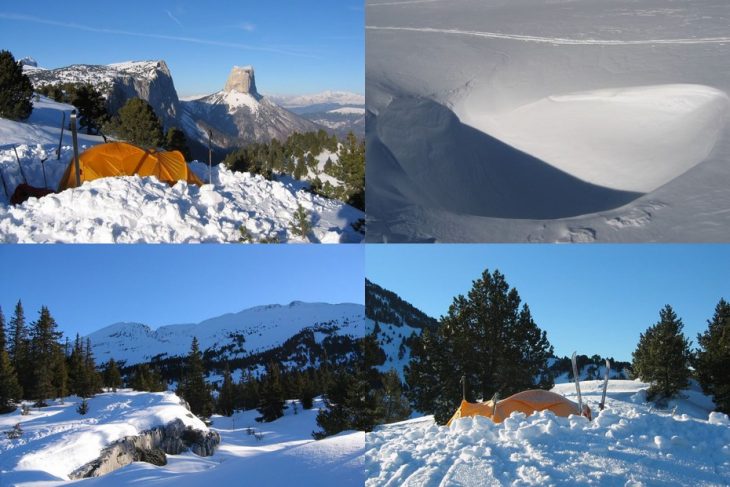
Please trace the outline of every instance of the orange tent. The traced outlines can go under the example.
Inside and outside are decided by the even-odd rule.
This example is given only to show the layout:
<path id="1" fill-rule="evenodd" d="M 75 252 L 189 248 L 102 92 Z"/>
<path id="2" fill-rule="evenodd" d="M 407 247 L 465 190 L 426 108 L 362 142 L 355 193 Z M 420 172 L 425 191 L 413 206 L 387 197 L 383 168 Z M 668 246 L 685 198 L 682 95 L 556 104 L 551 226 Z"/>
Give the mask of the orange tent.
<path id="1" fill-rule="evenodd" d="M 454 420 L 464 417 L 481 416 L 487 417 L 499 424 L 513 412 L 518 411 L 529 415 L 537 411 L 552 410 L 556 415 L 566 417 L 572 414 L 579 414 L 578 404 L 554 392 L 542 390 L 528 390 L 513 395 L 505 399 L 496 402 L 496 408 L 493 400 L 481 403 L 471 403 L 463 400 L 460 406 L 446 425 L 450 425 Z M 590 410 L 585 405 L 583 415 L 591 418 Z"/>
<path id="2" fill-rule="evenodd" d="M 81 182 L 104 177 L 136 175 L 145 176 L 153 176 L 172 185 L 181 179 L 193 184 L 202 185 L 202 181 L 189 169 L 183 155 L 178 151 L 148 151 L 124 142 L 112 142 L 91 147 L 79 155 Z M 73 160 L 67 168 L 60 182 L 58 191 L 78 186 Z"/>

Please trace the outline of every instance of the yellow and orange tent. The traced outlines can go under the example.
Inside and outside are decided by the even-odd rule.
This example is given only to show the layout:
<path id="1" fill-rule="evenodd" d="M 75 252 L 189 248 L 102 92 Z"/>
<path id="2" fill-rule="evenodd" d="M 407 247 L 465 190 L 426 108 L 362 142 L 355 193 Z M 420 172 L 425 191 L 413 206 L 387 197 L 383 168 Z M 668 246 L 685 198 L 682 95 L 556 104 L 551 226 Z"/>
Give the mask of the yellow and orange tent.
<path id="1" fill-rule="evenodd" d="M 496 403 L 492 400 L 480 403 L 471 403 L 464 400 L 447 424 L 449 425 L 458 418 L 470 417 L 478 415 L 487 417 L 499 424 L 513 412 L 518 411 L 529 415 L 537 411 L 550 410 L 558 416 L 566 417 L 572 414 L 580 415 L 578 404 L 554 392 L 543 390 L 526 390 L 513 395 Z M 590 409 L 584 407 L 583 415 L 591 418 Z"/>
<path id="2" fill-rule="evenodd" d="M 178 151 L 163 151 L 145 150 L 128 143 L 120 142 L 113 142 L 93 146 L 79 155 L 80 175 L 81 182 L 107 177 L 136 175 L 143 176 L 153 176 L 162 181 L 172 185 L 181 179 L 191 184 L 203 185 L 202 181 L 189 169 L 183 155 Z M 78 185 L 73 160 L 71 161 L 60 182 L 58 192 Z"/>

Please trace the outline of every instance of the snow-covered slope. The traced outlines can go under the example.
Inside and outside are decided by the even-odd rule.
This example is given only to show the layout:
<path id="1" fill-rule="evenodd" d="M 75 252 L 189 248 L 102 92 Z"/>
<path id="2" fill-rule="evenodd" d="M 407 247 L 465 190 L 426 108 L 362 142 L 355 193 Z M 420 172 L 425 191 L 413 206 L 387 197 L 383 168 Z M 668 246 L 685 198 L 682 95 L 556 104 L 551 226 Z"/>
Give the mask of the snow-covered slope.
<path id="1" fill-rule="evenodd" d="M 212 349 L 219 350 L 225 346 L 236 345 L 228 352 L 228 357 L 238 357 L 261 352 L 279 346 L 294 335 L 305 329 L 311 329 L 319 343 L 326 336 L 333 333 L 355 337 L 361 337 L 365 331 L 363 306 L 356 304 L 303 303 L 295 301 L 287 305 L 272 305 L 260 306 L 206 320 L 196 324 L 179 324 L 163 326 L 154 330 L 141 323 L 117 323 L 98 330 L 88 336 L 91 340 L 95 356 L 100 363 L 112 358 L 130 365 L 147 361 L 156 356 L 170 357 L 187 355 L 192 337 L 198 337 L 201 350 Z"/>
<path id="2" fill-rule="evenodd" d="M 248 485 L 289 486 L 294 478 L 299 485 L 330 487 L 354 487 L 363 485 L 363 451 L 365 436 L 363 432 L 347 432 L 318 441 L 312 439 L 311 432 L 317 430 L 316 416 L 323 401 L 316 399 L 312 410 L 303 410 L 299 404 L 289 400 L 284 417 L 271 423 L 256 423 L 257 411 L 236 412 L 231 418 L 214 416 L 211 428 L 221 434 L 221 443 L 213 456 L 199 457 L 189 452 L 178 455 L 168 455 L 168 464 L 162 467 L 136 462 L 101 477 L 70 482 L 61 480 L 74 463 L 83 463 L 80 456 L 98 455 L 102 446 L 112 441 L 116 434 L 132 434 L 187 411 L 177 404 L 177 397 L 170 393 L 153 394 L 126 392 L 101 394 L 90 400 L 90 412 L 84 417 L 74 411 L 78 401 L 64 403 L 24 417 L 16 413 L 0 416 L 0 431 L 9 430 L 19 419 L 26 433 L 19 440 L 6 440 L 2 434 L 0 442 L 0 485 L 29 487 L 42 482 L 47 487 L 59 485 L 107 486 L 126 485 L 152 485 L 182 487 L 206 485 L 233 485 L 244 482 Z M 188 417 L 183 413 L 180 418 L 204 429 L 200 421 Z M 34 462 L 30 469 L 19 463 L 25 459 Z M 101 436 L 108 430 L 108 437 Z"/>
<path id="3" fill-rule="evenodd" d="M 55 69 L 38 69 L 25 66 L 24 70 L 36 88 L 46 85 L 52 85 L 66 83 L 89 83 L 106 96 L 109 110 L 114 113 L 125 104 L 128 99 L 138 97 L 147 100 L 167 128 L 180 124 L 177 121 L 181 114 L 181 107 L 170 70 L 164 60 L 158 61 L 129 61 L 105 65 L 92 65 L 78 64 Z"/>
<path id="4" fill-rule="evenodd" d="M 712 411 L 712 402 L 696 389 L 685 391 L 683 398 L 673 402 L 667 410 L 657 410 L 646 402 L 645 384 L 632 381 L 611 381 L 605 410 L 599 412 L 596 406 L 600 399 L 601 381 L 582 382 L 581 388 L 594 412 L 593 422 L 579 416 L 557 417 L 549 411 L 527 416 L 518 412 L 499 425 L 484 417 L 459 419 L 451 427 L 437 426 L 429 416 L 380 427 L 366 437 L 365 467 L 368 487 L 391 485 L 493 486 L 502 485 L 690 485 L 723 486 L 730 477 L 730 421 L 726 415 Z M 556 386 L 554 391 L 574 399 L 574 387 L 570 384 Z"/>
<path id="5" fill-rule="evenodd" d="M 301 132 L 316 131 L 319 127 L 311 122 L 283 108 L 257 92 L 253 67 L 233 67 L 223 90 L 213 94 L 183 103 L 186 112 L 182 117 L 183 126 L 188 134 L 193 134 L 198 141 L 207 143 L 207 133 L 210 129 L 213 134 L 213 142 L 218 148 L 227 149 L 242 146 L 253 141 L 268 141 L 274 138 L 283 140 L 293 132 Z"/>
<path id="6" fill-rule="evenodd" d="M 301 116 L 319 125 L 327 128 L 341 138 L 346 137 L 349 132 L 353 132 L 357 137 L 365 137 L 365 96 L 356 93 L 327 91 L 322 93 L 307 95 L 272 95 L 268 97 L 276 103 Z"/>
<path id="7" fill-rule="evenodd" d="M 368 167 L 368 240 L 382 241 L 727 241 L 730 224 L 730 169 L 730 101 L 729 43 L 730 5 L 720 0 L 673 3 L 670 8 L 659 0 L 587 0 L 579 2 L 434 0 L 393 2 L 374 0 L 367 2 L 367 49 Z"/>
<path id="8" fill-rule="evenodd" d="M 157 426 L 164 426 L 178 418 L 186 425 L 202 431 L 208 430 L 204 423 L 182 406 L 179 398 L 171 392 L 151 393 L 126 391 L 115 393 L 104 393 L 88 400 L 89 412 L 82 417 L 76 410 L 82 399 L 73 397 L 41 409 L 31 409 L 30 415 L 21 415 L 19 409 L 10 414 L 0 415 L 0 431 L 8 431 L 18 423 L 24 433 L 17 440 L 0 435 L 0 485 L 7 486 L 30 481 L 68 479 L 69 474 L 83 465 L 96 459 L 104 447 L 126 436 L 133 436 Z"/>
<path id="9" fill-rule="evenodd" d="M 85 183 L 81 186 L 39 199 L 33 198 L 18 207 L 6 206 L 17 185 L 23 182 L 23 175 L 32 186 L 56 188 L 72 157 L 70 134 L 65 131 L 59 161 L 55 158 L 63 111 L 68 115 L 72 107 L 41 97 L 34 105 L 34 110 L 27 124 L 0 119 L 0 167 L 7 191 L 0 189 L 0 242 L 99 242 L 120 243 L 143 242 L 237 242 L 241 237 L 240 226 L 245 227 L 249 240 L 276 239 L 282 242 L 360 242 L 364 236 L 351 226 L 364 217 L 364 213 L 341 202 L 314 195 L 295 182 L 268 181 L 259 176 L 231 171 L 221 165 L 212 168 L 212 184 L 199 187 L 181 182 L 172 187 L 153 178 L 126 177 L 100 179 Z M 307 238 L 296 236 L 290 230 L 299 205 L 309 212 L 314 230 Z M 80 150 L 103 141 L 100 137 L 79 134 Z M 191 163 L 191 168 L 206 182 L 209 177 L 207 164 Z M 22 168 L 21 173 L 12 145 L 16 145 Z"/>

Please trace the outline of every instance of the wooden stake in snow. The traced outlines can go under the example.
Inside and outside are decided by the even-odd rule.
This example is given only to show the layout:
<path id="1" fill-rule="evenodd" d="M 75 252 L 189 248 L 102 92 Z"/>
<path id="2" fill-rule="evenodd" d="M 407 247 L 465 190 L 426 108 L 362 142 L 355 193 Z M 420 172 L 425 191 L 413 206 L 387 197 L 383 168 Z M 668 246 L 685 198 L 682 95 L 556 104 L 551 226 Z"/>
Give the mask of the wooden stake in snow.
<path id="1" fill-rule="evenodd" d="M 80 166 L 78 150 L 77 132 L 76 123 L 76 111 L 74 110 L 71 114 L 71 119 L 70 117 L 72 135 L 73 151 L 76 181 L 76 186 L 79 187 L 80 185 Z"/>
<path id="2" fill-rule="evenodd" d="M 13 144 L 13 149 L 15 154 L 16 160 L 19 167 L 20 173 L 25 184 L 26 184 L 27 186 L 28 182 L 23 171 L 21 163 L 18 155 L 16 146 L 14 145 Z"/>

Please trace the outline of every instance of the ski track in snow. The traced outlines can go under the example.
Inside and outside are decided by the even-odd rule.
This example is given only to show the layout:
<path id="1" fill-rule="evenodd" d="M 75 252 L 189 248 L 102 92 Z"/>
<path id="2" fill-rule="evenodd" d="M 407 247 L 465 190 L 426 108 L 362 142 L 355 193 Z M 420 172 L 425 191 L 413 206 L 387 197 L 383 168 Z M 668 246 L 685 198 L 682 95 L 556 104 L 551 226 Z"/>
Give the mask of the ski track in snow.
<path id="1" fill-rule="evenodd" d="M 649 45 L 668 44 L 672 45 L 687 44 L 723 44 L 730 43 L 730 37 L 689 38 L 667 39 L 629 40 L 603 39 L 575 39 L 555 37 L 547 37 L 510 34 L 454 29 L 447 29 L 424 27 L 375 26 L 365 26 L 369 30 L 397 31 L 450 34 L 495 39 L 515 40 L 519 41 L 558 45 L 600 45 L 606 46 L 619 45 Z"/>

